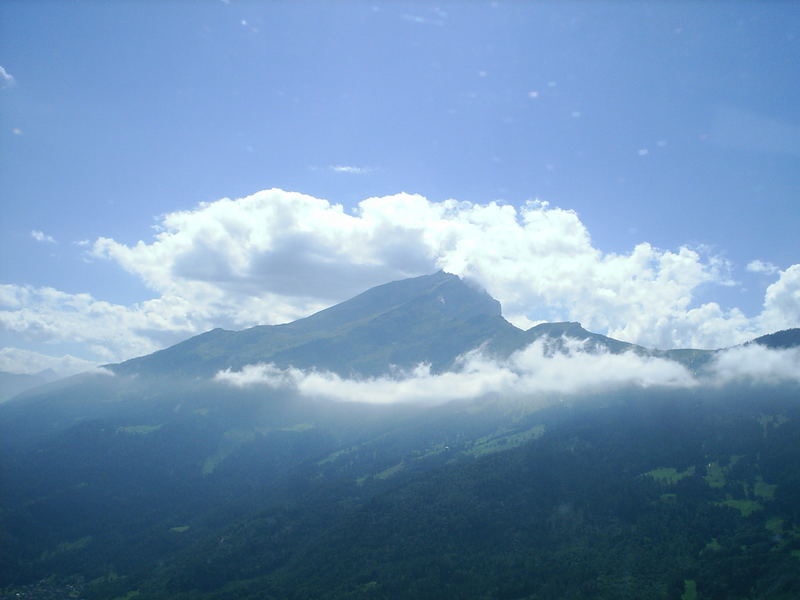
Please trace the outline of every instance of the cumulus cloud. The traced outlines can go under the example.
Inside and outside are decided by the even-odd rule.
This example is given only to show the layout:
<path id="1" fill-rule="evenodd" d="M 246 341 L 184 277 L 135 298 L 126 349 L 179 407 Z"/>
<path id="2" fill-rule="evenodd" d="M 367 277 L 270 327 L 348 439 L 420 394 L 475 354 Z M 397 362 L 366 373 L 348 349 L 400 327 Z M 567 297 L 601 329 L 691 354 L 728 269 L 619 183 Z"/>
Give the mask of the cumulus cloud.
<path id="1" fill-rule="evenodd" d="M 779 272 L 779 279 L 768 287 L 765 294 L 764 309 L 759 318 L 759 322 L 763 331 L 770 332 L 800 326 L 800 263 Z"/>
<path id="2" fill-rule="evenodd" d="M 15 83 L 15 78 L 2 66 L 0 66 L 0 88 L 12 87 Z"/>
<path id="3" fill-rule="evenodd" d="M 95 362 L 115 361 L 155 351 L 167 343 L 174 343 L 199 330 L 210 328 L 208 322 L 186 315 L 190 311 L 184 299 L 164 297 L 128 307 L 97 300 L 88 294 L 70 294 L 51 288 L 2 284 L 0 288 L 0 331 L 13 333 L 29 341 L 49 343 L 82 343 L 95 358 Z"/>
<path id="4" fill-rule="evenodd" d="M 579 320 L 587 327 L 625 340 L 656 347 L 718 347 L 736 344 L 771 330 L 793 326 L 792 316 L 799 306 L 792 296 L 776 289 L 765 301 L 765 317 L 748 318 L 738 309 L 724 310 L 717 303 L 694 304 L 693 294 L 698 285 L 710 283 L 730 285 L 729 265 L 701 248 L 660 249 L 643 242 L 625 253 L 605 253 L 593 246 L 589 233 L 575 212 L 532 200 L 518 208 L 497 203 L 481 204 L 451 200 L 436 203 L 418 195 L 404 194 L 364 199 L 352 214 L 325 200 L 273 188 L 238 200 L 224 199 L 199 205 L 196 209 L 166 214 L 155 240 L 128 246 L 105 237 L 95 241 L 93 255 L 116 261 L 158 292 L 181 296 L 235 323 L 273 323 L 302 315 L 314 307 L 340 301 L 371 286 L 395 279 L 443 270 L 474 279 L 503 304 L 505 317 L 522 327 L 543 320 Z M 793 278 L 789 269 L 781 278 Z"/>
<path id="5" fill-rule="evenodd" d="M 539 340 L 504 361 L 489 360 L 477 350 L 462 357 L 458 368 L 453 372 L 432 373 L 428 365 L 420 365 L 413 370 L 390 377 L 350 379 L 329 372 L 307 371 L 294 368 L 280 369 L 272 364 L 249 365 L 238 371 L 224 370 L 216 374 L 215 380 L 239 387 L 263 385 L 273 388 L 291 390 L 309 397 L 329 398 L 333 400 L 383 404 L 400 402 L 437 403 L 488 396 L 516 397 L 604 391 L 626 386 L 649 387 L 653 386 L 688 387 L 697 384 L 694 378 L 682 365 L 666 359 L 642 356 L 632 352 L 620 354 L 585 352 L 582 343 L 572 340 L 563 340 L 557 353 L 545 340 Z"/>
<path id="6" fill-rule="evenodd" d="M 10 373 L 33 374 L 50 369 L 59 376 L 63 377 L 91 370 L 95 370 L 98 366 L 96 362 L 89 361 L 67 354 L 59 356 L 52 356 L 13 347 L 2 347 L 0 351 L 0 371 Z"/>
<path id="7" fill-rule="evenodd" d="M 76 341 L 88 344 L 96 360 L 120 360 L 151 351 L 213 327 L 236 329 L 295 320 L 382 283 L 443 269 L 476 281 L 502 303 L 505 317 L 523 328 L 545 320 L 581 321 L 585 328 L 651 347 L 724 347 L 800 323 L 800 264 L 777 273 L 777 280 L 767 288 L 762 313 L 752 318 L 737 309 L 724 309 L 714 302 L 696 303 L 692 294 L 701 284 L 731 285 L 730 265 L 703 248 L 660 249 L 644 242 L 623 253 L 605 253 L 593 245 L 590 234 L 575 212 L 535 201 L 516 207 L 494 202 L 483 204 L 453 200 L 434 202 L 414 193 L 368 198 L 347 212 L 340 204 L 302 194 L 272 188 L 237 200 L 225 198 L 161 216 L 154 238 L 129 245 L 103 237 L 91 244 L 90 256 L 113 261 L 142 280 L 155 294 L 152 300 L 128 306 L 107 303 L 85 294 L 69 294 L 48 288 L 0 286 L 0 327 L 40 342 Z"/>
<path id="8" fill-rule="evenodd" d="M 766 262 L 756 259 L 747 264 L 746 269 L 747 271 L 757 273 L 762 273 L 771 275 L 776 273 L 780 271 L 780 269 L 772 263 Z"/>
<path id="9" fill-rule="evenodd" d="M 56 243 L 56 240 L 52 236 L 48 235 L 43 232 L 39 230 L 32 230 L 30 233 L 31 237 L 38 242 L 47 243 Z"/>

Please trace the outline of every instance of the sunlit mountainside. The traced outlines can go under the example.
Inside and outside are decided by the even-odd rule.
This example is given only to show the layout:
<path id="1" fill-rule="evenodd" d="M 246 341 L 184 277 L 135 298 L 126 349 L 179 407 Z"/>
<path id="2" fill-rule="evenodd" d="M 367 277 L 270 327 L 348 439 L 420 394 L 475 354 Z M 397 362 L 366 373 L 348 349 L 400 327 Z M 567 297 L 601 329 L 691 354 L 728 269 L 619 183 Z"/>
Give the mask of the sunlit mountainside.
<path id="1" fill-rule="evenodd" d="M 270 362 L 279 365 L 330 370 L 342 374 L 372 375 L 387 372 L 391 366 L 407 368 L 426 361 L 439 370 L 450 366 L 457 356 L 487 341 L 511 339 L 519 346 L 524 342 L 518 336 L 523 333 L 502 318 L 499 303 L 481 290 L 472 288 L 455 276 L 440 272 L 434 275 L 399 281 L 374 288 L 354 298 L 308 317 L 284 325 L 255 327 L 244 331 L 214 330 L 162 351 L 109 367 L 116 374 L 159 374 L 164 372 L 211 376 L 222 368 L 238 368 L 258 362 Z"/>
<path id="2" fill-rule="evenodd" d="M 524 331 L 504 320 L 499 303 L 474 284 L 442 272 L 378 286 L 340 304 L 291 323 L 233 331 L 215 329 L 158 352 L 27 390 L 0 406 L 2 484 L 0 598 L 62 593 L 90 599 L 395 598 L 797 598 L 800 586 L 800 328 L 777 332 L 735 348 L 653 350 L 587 331 L 578 322 L 542 323 Z"/>

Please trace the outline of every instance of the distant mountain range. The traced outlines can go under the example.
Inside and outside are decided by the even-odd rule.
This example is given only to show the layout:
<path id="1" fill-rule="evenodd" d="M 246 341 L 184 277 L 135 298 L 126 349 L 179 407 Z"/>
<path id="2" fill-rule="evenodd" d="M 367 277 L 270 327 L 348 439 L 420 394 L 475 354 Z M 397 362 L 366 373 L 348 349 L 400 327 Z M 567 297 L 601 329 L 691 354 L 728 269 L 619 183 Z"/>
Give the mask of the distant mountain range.
<path id="1" fill-rule="evenodd" d="M 47 369 L 40 372 L 32 374 L 22 374 L 16 373 L 0 372 L 0 402 L 7 400 L 26 390 L 33 388 L 54 380 L 59 377 L 51 369 Z"/>
<path id="2" fill-rule="evenodd" d="M 670 358 L 701 374 L 719 350 L 652 350 L 587 331 L 578 323 L 544 323 L 523 331 L 504 320 L 498 301 L 456 276 L 441 272 L 378 286 L 350 300 L 293 323 L 234 331 L 215 329 L 155 353 L 29 389 L 0 406 L 0 599 L 59 597 L 142 600 L 480 598 L 527 600 L 550 598 L 674 598 L 787 599 L 800 597 L 800 387 L 797 380 L 748 381 L 706 386 L 590 388 L 579 394 L 488 395 L 444 404 L 404 403 L 381 405 L 339 402 L 270 386 L 233 387 L 215 379 L 217 373 L 261 363 L 313 373 L 328 372 L 359 382 L 391 381 L 424 362 L 438 375 L 458 368 L 458 358 L 475 349 L 501 362 L 537 340 L 554 356 L 577 343 L 587 352 Z M 759 337 L 750 343 L 781 350 L 800 346 L 800 328 Z"/>

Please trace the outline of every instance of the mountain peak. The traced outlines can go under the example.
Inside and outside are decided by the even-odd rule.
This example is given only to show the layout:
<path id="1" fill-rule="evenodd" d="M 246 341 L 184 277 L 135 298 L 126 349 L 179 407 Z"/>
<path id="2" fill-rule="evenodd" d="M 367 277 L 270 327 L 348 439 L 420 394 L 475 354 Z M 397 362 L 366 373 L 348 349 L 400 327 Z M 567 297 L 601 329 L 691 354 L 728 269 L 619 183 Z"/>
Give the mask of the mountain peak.
<path id="1" fill-rule="evenodd" d="M 220 369 L 242 367 L 248 364 L 268 362 L 281 366 L 324 369 L 344 374 L 372 375 L 385 372 L 393 366 L 409 368 L 423 362 L 431 364 L 435 368 L 444 368 L 462 353 L 515 328 L 502 318 L 500 303 L 479 287 L 453 274 L 439 271 L 433 274 L 391 282 L 370 289 L 346 301 L 294 322 L 272 326 L 258 326 L 242 331 L 213 330 L 156 353 L 110 367 L 117 373 L 134 373 L 212 375 Z"/>
<path id="2" fill-rule="evenodd" d="M 553 322 L 541 323 L 530 328 L 528 332 L 553 336 L 565 335 L 574 337 L 578 334 L 584 334 L 588 333 L 582 326 L 580 322 L 572 322 L 567 321 L 563 322 Z"/>
<path id="3" fill-rule="evenodd" d="M 500 303 L 487 294 L 485 290 L 464 281 L 456 275 L 441 270 L 433 274 L 400 280 L 376 286 L 350 299 L 284 326 L 299 330 L 316 329 L 320 327 L 341 327 L 363 319 L 390 311 L 410 302 L 434 301 L 439 303 L 443 312 L 463 318 L 480 315 L 499 316 L 501 312 Z"/>

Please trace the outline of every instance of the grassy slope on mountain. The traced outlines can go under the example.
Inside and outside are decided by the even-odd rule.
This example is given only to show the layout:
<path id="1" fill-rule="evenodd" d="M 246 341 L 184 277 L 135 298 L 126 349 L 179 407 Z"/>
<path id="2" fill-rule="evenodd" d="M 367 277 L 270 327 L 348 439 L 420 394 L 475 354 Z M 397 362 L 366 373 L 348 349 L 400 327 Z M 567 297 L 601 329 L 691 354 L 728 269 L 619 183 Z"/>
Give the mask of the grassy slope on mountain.
<path id="1" fill-rule="evenodd" d="M 211 375 L 223 368 L 237 368 L 257 362 L 272 362 L 280 366 L 327 369 L 343 374 L 374 374 L 385 372 L 389 366 L 412 367 L 421 362 L 428 362 L 438 369 L 446 367 L 460 354 L 496 336 L 513 335 L 516 329 L 500 317 L 500 304 L 483 291 L 466 284 L 454 275 L 440 273 L 396 282 L 374 288 L 352 299 L 303 319 L 283 325 L 256 327 L 238 332 L 214 330 L 164 350 L 110 367 L 117 373 Z"/>

